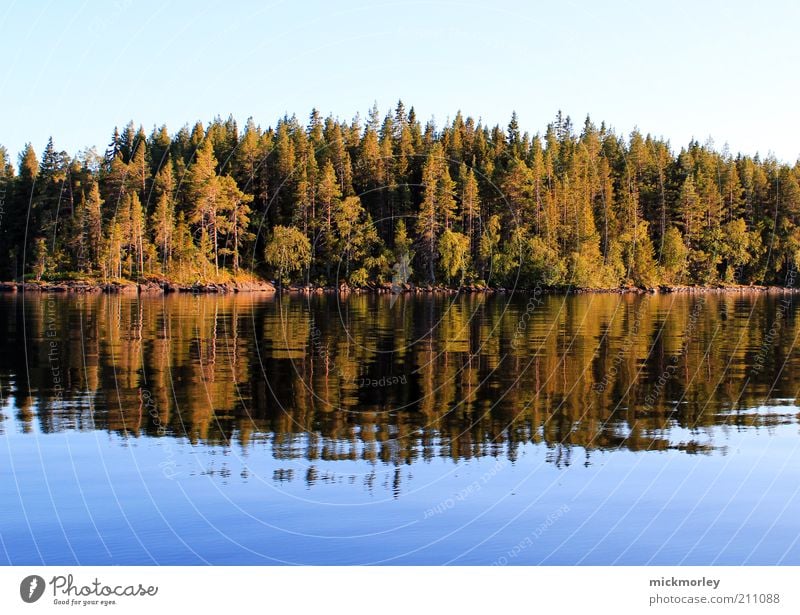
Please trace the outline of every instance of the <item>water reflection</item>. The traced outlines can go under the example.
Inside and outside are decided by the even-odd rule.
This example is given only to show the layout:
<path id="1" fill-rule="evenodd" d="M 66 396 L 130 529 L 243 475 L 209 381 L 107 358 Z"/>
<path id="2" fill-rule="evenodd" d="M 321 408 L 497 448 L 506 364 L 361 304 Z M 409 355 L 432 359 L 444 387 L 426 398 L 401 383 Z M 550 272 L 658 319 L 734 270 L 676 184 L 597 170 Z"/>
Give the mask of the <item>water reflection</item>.
<path id="1" fill-rule="evenodd" d="M 127 437 L 186 437 L 192 444 L 252 446 L 254 441 L 268 441 L 275 459 L 311 461 L 306 472 L 276 470 L 273 480 L 315 483 L 340 479 L 314 470 L 313 461 L 357 460 L 402 465 L 440 457 L 461 460 L 492 455 L 513 461 L 524 444 L 546 445 L 550 462 L 558 465 L 591 464 L 596 451 L 680 451 L 693 454 L 727 453 L 720 430 L 765 429 L 797 421 L 798 359 L 793 349 L 798 332 L 797 310 L 789 295 L 712 293 L 692 295 L 597 295 L 522 297 L 507 295 L 367 295 L 298 297 L 173 295 L 163 297 L 3 295 L 0 299 L 0 389 L 23 432 L 37 426 L 44 433 L 68 430 L 105 430 Z M 6 416 L 0 429 L 12 429 Z"/>

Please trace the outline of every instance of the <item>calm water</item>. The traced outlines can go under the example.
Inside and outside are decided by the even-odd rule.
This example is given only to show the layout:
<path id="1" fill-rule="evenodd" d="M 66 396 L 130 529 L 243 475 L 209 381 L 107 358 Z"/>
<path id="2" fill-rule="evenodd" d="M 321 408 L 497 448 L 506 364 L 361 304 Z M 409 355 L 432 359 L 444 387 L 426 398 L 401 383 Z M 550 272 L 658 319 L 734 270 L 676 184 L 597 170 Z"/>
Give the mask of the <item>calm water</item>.
<path id="1" fill-rule="evenodd" d="M 73 297 L 0 294 L 0 562 L 15 564 L 273 564 L 647 564 L 800 564 L 800 440 L 797 398 L 800 378 L 798 303 L 767 295 L 509 297 L 505 296 L 376 296 L 271 298 L 262 296 Z"/>

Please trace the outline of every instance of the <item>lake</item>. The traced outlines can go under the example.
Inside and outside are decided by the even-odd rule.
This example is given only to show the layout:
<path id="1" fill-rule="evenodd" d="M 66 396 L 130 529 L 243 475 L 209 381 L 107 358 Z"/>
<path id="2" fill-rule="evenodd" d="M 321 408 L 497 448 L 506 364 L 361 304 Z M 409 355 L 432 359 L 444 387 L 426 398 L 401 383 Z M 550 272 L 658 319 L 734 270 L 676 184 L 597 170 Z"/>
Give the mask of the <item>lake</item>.
<path id="1" fill-rule="evenodd" d="M 787 293 L 721 293 L 534 295 L 494 294 L 314 295 L 172 295 L 159 296 L 0 294 L 0 562 L 17 565 L 61 564 L 800 564 L 800 477 L 798 301 Z"/>

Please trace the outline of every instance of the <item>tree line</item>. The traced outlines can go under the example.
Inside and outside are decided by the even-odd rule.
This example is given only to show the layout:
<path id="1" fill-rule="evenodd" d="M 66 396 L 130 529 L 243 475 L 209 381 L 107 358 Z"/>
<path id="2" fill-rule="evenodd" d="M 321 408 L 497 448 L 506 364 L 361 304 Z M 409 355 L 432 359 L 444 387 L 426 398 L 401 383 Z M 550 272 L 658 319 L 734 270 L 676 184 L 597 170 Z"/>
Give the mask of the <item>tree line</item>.
<path id="1" fill-rule="evenodd" d="M 114 133 L 103 155 L 90 148 L 72 157 L 49 140 L 40 158 L 28 143 L 13 166 L 6 148 L 0 147 L 0 171 L 4 197 L 0 233 L 0 276 L 7 279 L 50 279 L 216 281 L 251 276 L 324 285 L 345 281 L 354 286 L 401 281 L 423 284 L 610 288 L 625 285 L 749 283 L 783 284 L 800 258 L 800 164 L 788 165 L 773 158 L 730 153 L 693 140 L 676 154 L 667 140 L 634 131 L 626 138 L 587 117 L 580 129 L 560 112 L 541 134 L 522 132 L 516 113 L 504 129 L 458 114 L 443 127 L 421 120 L 401 102 L 383 117 L 374 105 L 364 122 L 357 115 L 350 123 L 312 111 L 306 123 L 287 115 L 265 130 L 249 119 L 241 131 L 234 118 L 185 126 L 172 136 L 164 125 L 146 133 L 132 123 Z"/>

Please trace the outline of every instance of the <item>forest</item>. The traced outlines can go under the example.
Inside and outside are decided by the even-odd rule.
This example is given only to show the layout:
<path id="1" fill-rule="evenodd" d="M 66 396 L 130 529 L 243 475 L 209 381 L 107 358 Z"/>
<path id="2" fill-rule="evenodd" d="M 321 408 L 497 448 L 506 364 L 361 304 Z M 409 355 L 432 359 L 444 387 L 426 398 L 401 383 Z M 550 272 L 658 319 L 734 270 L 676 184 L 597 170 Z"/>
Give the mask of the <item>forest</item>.
<path id="1" fill-rule="evenodd" d="M 183 127 L 172 135 L 164 125 L 147 133 L 132 122 L 114 133 L 105 152 L 87 149 L 74 156 L 58 150 L 51 137 L 39 156 L 31 144 L 25 146 L 15 167 L 6 148 L 0 146 L 0 280 L 174 281 L 180 283 L 260 279 L 325 286 L 346 283 L 354 287 L 401 281 L 420 285 L 577 288 L 698 284 L 787 284 L 800 257 L 800 163 L 784 164 L 770 156 L 734 154 L 693 140 L 677 152 L 666 139 L 635 131 L 625 137 L 587 117 L 579 128 L 559 112 L 541 134 L 522 131 L 516 112 L 504 129 L 458 113 L 442 127 L 419 120 L 415 111 L 400 102 L 384 117 L 374 105 L 365 120 L 344 121 L 312 111 L 306 122 L 289 115 L 264 130 L 250 118 L 242 129 L 232 117 Z"/>

